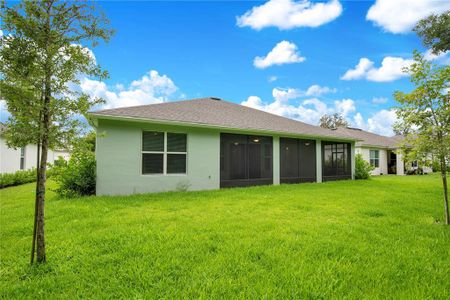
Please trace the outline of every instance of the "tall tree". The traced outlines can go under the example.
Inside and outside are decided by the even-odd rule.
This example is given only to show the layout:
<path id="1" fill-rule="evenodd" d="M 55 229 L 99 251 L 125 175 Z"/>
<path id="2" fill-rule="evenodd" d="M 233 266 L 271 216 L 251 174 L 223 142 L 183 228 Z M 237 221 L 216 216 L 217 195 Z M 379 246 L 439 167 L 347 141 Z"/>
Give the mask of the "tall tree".
<path id="1" fill-rule="evenodd" d="M 404 93 L 399 91 L 395 92 L 394 97 L 400 105 L 397 107 L 396 111 L 399 121 L 395 126 L 400 130 L 407 128 L 411 128 L 403 143 L 404 154 L 405 153 L 414 159 L 424 161 L 432 157 L 439 159 L 443 190 L 445 224 L 449 224 L 450 220 L 448 202 L 447 171 L 447 165 L 450 159 L 450 66 L 440 66 L 427 61 L 419 52 L 414 51 L 414 62 L 408 67 L 403 70 L 411 75 L 410 80 L 415 85 L 415 89 L 409 93 Z"/>
<path id="2" fill-rule="evenodd" d="M 0 89 L 11 115 L 7 123 L 6 141 L 10 147 L 20 147 L 30 143 L 39 144 L 40 156 L 37 172 L 35 218 L 31 263 L 34 258 L 34 244 L 37 243 L 36 262 L 46 262 L 44 227 L 44 209 L 46 185 L 47 156 L 49 149 L 63 146 L 72 140 L 82 128 L 82 123 L 77 117 L 102 100 L 97 98 L 93 99 L 86 95 L 69 87 L 79 83 L 81 76 L 93 76 L 101 79 L 108 76 L 107 72 L 102 70 L 89 48 L 97 45 L 100 40 L 108 41 L 113 33 L 109 26 L 109 21 L 98 9 L 94 2 L 84 1 L 31 0 L 8 6 L 3 0 L 0 15 L 3 20 L 4 35 L 0 45 Z"/>
<path id="3" fill-rule="evenodd" d="M 450 11 L 446 11 L 446 12 L 440 15 L 433 14 L 426 18 L 421 20 L 417 24 L 414 28 L 414 30 L 422 40 L 423 44 L 431 49 L 433 54 L 437 55 L 442 52 L 450 51 Z"/>
<path id="4" fill-rule="evenodd" d="M 326 114 L 321 117 L 319 123 L 320 127 L 331 129 L 335 129 L 339 127 L 345 127 L 349 126 L 349 124 L 342 115 L 341 115 L 337 113 L 332 114 L 334 115 L 330 115 Z"/>

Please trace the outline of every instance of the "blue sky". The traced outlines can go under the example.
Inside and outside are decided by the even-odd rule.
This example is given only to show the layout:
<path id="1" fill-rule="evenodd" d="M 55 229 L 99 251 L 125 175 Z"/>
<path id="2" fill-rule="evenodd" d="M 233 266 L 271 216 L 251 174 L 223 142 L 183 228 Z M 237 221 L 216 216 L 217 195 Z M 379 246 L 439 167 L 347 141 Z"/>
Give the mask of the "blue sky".
<path id="1" fill-rule="evenodd" d="M 392 94 L 396 90 L 409 91 L 412 87 L 407 77 L 399 75 L 400 66 L 408 63 L 414 49 L 426 52 L 416 35 L 410 32 L 411 25 L 426 14 L 450 9 L 450 3 L 443 1 L 363 1 L 343 1 L 303 2 L 287 0 L 272 0 L 268 2 L 247 1 L 243 2 L 232 1 L 166 2 L 136 1 L 130 2 L 104 1 L 99 2 L 117 32 L 110 42 L 92 49 L 99 64 L 109 72 L 111 78 L 102 83 L 88 78 L 81 83 L 82 90 L 90 94 L 104 97 L 108 102 L 105 107 L 125 106 L 210 96 L 215 96 L 317 125 L 321 113 L 341 112 L 355 126 L 383 134 L 391 134 L 390 126 L 396 119 L 391 109 L 395 104 Z M 433 59 L 440 63 L 448 63 L 448 57 Z M 354 69 L 360 63 L 359 68 L 345 75 L 347 71 Z M 385 68 L 379 69 L 384 59 Z"/>

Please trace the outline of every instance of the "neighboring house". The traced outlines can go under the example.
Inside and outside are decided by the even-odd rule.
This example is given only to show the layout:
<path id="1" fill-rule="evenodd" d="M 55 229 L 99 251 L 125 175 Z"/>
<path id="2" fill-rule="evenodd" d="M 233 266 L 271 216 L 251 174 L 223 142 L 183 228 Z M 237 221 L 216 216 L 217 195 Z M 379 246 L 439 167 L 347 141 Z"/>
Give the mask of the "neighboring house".
<path id="1" fill-rule="evenodd" d="M 401 175 L 405 175 L 406 171 L 412 169 L 418 169 L 417 162 L 406 164 L 403 159 L 402 155 L 397 150 L 404 137 L 400 135 L 389 137 L 376 134 L 356 128 L 346 127 L 338 127 L 336 131 L 358 139 L 355 148 L 356 148 L 355 152 L 362 155 L 363 159 L 370 163 L 375 168 L 372 172 L 372 175 L 394 174 Z M 433 171 L 427 167 L 423 167 L 424 173 L 429 173 Z"/>
<path id="2" fill-rule="evenodd" d="M 350 179 L 354 177 L 355 138 L 336 131 L 329 130 L 215 98 L 204 98 L 191 100 L 96 111 L 89 114 L 90 123 L 97 129 L 96 155 L 97 159 L 97 195 L 106 195 L 142 193 L 178 190 L 203 190 L 229 187 L 302 182 L 317 182 L 344 179 Z"/>
<path id="3" fill-rule="evenodd" d="M 24 170 L 34 168 L 36 167 L 37 151 L 37 146 L 30 144 L 24 147 L 15 149 L 7 147 L 6 141 L 3 137 L 1 133 L 6 129 L 5 125 L 0 123 L 0 173 L 13 173 L 19 170 Z M 48 162 L 52 163 L 60 157 L 61 157 L 67 160 L 70 156 L 69 152 L 62 150 L 49 150 L 48 155 Z"/>

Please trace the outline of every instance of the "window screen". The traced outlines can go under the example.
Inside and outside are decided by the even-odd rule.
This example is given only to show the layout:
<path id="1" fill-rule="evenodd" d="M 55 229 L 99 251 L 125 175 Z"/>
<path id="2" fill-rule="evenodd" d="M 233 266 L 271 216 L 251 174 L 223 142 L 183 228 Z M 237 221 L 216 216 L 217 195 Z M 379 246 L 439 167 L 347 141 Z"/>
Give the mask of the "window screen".
<path id="1" fill-rule="evenodd" d="M 167 157 L 167 173 L 170 174 L 181 174 L 186 173 L 186 154 L 168 154 Z"/>
<path id="2" fill-rule="evenodd" d="M 170 152 L 186 152 L 186 134 L 172 133 L 167 133 L 167 151 Z"/>
<path id="3" fill-rule="evenodd" d="M 143 153 L 142 168 L 142 173 L 145 174 L 162 174 L 163 172 L 163 164 L 164 154 Z"/>
<path id="4" fill-rule="evenodd" d="M 379 167 L 379 150 L 370 150 L 370 164 L 375 167 Z"/>
<path id="5" fill-rule="evenodd" d="M 187 156 L 187 135 L 182 133 L 168 133 L 162 132 L 144 131 L 142 137 L 142 174 L 186 174 Z"/>
<path id="6" fill-rule="evenodd" d="M 322 154 L 323 176 L 347 176 L 351 175 L 351 156 L 350 152 L 351 148 L 349 143 L 345 143 L 322 142 Z"/>
<path id="7" fill-rule="evenodd" d="M 142 145 L 143 151 L 164 151 L 164 133 L 162 132 L 154 132 L 146 131 L 144 132 L 143 133 L 143 141 Z"/>

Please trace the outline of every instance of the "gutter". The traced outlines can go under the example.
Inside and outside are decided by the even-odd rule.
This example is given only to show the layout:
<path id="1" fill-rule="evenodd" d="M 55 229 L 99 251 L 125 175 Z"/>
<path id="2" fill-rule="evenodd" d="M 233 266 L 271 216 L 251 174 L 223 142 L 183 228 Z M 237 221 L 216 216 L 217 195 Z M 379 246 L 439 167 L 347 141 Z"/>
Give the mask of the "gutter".
<path id="1" fill-rule="evenodd" d="M 166 120 L 134 117 L 121 116 L 100 114 L 93 113 L 89 113 L 86 117 L 90 125 L 97 128 L 98 124 L 98 119 L 113 120 L 125 121 L 134 122 L 140 122 L 163 125 L 189 126 L 192 127 L 199 128 L 218 129 L 232 131 L 245 131 L 252 132 L 265 133 L 271 135 L 279 135 L 295 137 L 305 137 L 313 139 L 318 138 L 322 140 L 339 141 L 349 141 L 353 142 L 360 141 L 362 139 L 341 137 L 329 136 L 313 135 L 303 134 L 299 134 L 288 132 L 283 132 L 266 130 L 250 128 L 235 128 L 217 125 L 206 124 L 202 123 L 188 122 L 182 122 Z"/>

